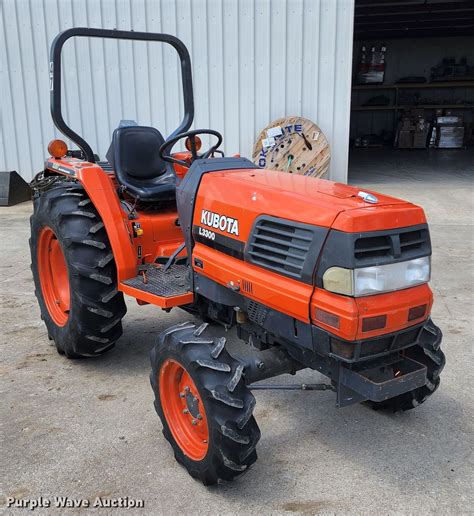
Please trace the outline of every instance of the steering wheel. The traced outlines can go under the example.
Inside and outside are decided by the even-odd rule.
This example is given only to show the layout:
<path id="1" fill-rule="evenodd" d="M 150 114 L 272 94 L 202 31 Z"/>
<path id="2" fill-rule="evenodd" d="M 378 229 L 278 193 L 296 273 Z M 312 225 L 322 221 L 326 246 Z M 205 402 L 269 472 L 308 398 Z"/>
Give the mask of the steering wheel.
<path id="1" fill-rule="evenodd" d="M 192 161 L 199 159 L 205 159 L 212 155 L 217 150 L 221 144 L 223 139 L 222 135 L 217 131 L 209 129 L 198 129 L 180 133 L 166 141 L 162 144 L 159 150 L 159 157 L 164 161 L 174 164 L 178 164 L 189 168 L 189 164 L 187 161 L 175 158 L 165 153 L 168 149 L 170 149 L 180 140 L 184 138 L 189 138 L 191 147 Z M 197 150 L 195 137 L 199 134 L 208 134 L 217 138 L 217 142 L 212 146 L 202 155 L 197 155 Z"/>

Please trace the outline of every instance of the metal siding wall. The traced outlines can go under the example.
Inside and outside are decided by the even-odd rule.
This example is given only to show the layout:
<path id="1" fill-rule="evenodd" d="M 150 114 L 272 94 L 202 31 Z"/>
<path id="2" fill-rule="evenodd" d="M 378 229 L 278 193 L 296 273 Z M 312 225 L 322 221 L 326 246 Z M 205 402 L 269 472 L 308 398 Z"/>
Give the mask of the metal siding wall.
<path id="1" fill-rule="evenodd" d="M 346 182 L 350 107 L 353 12 L 353 0 L 59 0 L 0 0 L 0 75 L 1 79 L 0 170 L 17 169 L 27 180 L 42 167 L 48 141 L 57 135 L 49 115 L 48 55 L 51 41 L 58 32 L 73 26 L 115 28 L 176 34 L 188 47 L 192 58 L 195 100 L 195 128 L 215 128 L 224 134 L 226 154 L 240 153 L 249 157 L 257 133 L 274 118 L 290 115 L 302 115 L 318 123 L 330 141 L 332 150 L 331 178 Z M 112 132 L 122 118 L 135 119 L 144 125 L 154 125 L 167 135 L 176 127 L 183 114 L 179 66 L 173 50 L 154 44 L 76 39 L 64 45 L 63 87 L 64 118 L 87 140 L 102 158 L 107 150 Z"/>

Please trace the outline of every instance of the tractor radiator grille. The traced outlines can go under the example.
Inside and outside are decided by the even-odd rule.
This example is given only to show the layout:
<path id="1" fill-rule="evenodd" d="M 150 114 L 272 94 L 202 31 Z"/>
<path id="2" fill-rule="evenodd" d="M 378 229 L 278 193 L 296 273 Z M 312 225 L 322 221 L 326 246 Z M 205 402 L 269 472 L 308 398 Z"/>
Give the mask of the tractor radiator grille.
<path id="1" fill-rule="evenodd" d="M 424 245 L 426 241 L 426 237 L 424 233 L 425 230 L 418 230 L 414 231 L 411 231 L 399 234 L 401 251 L 403 253 L 409 250 L 414 249 L 419 249 Z"/>
<path id="2" fill-rule="evenodd" d="M 257 222 L 250 240 L 247 253 L 249 260 L 253 263 L 297 279 L 301 279 L 304 267 L 313 238 L 313 232 L 299 224 L 272 218 L 261 218 Z"/>
<path id="3" fill-rule="evenodd" d="M 369 237 L 360 238 L 355 241 L 355 255 L 356 259 L 360 259 L 386 256 L 390 254 L 392 249 L 390 236 L 383 235 L 385 236 Z"/>
<path id="4" fill-rule="evenodd" d="M 382 258 L 410 259 L 414 253 L 418 253 L 425 249 L 430 249 L 430 244 L 428 232 L 427 228 L 420 228 L 415 230 L 408 228 L 402 228 L 391 233 L 380 235 L 361 237 L 355 240 L 354 247 L 354 255 L 357 262 L 362 263 L 366 261 Z"/>

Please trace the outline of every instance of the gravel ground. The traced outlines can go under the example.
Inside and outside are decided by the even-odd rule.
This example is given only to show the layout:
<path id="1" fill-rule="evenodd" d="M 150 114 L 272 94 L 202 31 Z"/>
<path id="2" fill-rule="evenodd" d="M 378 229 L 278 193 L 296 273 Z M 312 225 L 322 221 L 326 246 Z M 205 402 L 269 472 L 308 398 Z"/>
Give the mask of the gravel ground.
<path id="1" fill-rule="evenodd" d="M 230 485 L 205 488 L 176 463 L 154 410 L 148 378 L 149 368 L 148 353 L 158 333 L 170 325 L 190 318 L 178 309 L 166 314 L 151 306 L 140 307 L 129 298 L 123 336 L 112 353 L 95 360 L 70 361 L 57 354 L 47 337 L 33 293 L 28 244 L 30 203 L 2 209 L 1 242 L 1 395 L 2 478 L 0 510 L 10 514 L 19 511 L 5 508 L 6 495 L 25 500 L 61 496 L 93 501 L 96 497 L 142 499 L 146 506 L 136 514 L 231 513 L 341 514 L 426 513 L 451 514 L 472 513 L 472 431 L 473 237 L 472 152 L 465 152 L 465 161 L 440 153 L 412 165 L 416 151 L 409 155 L 411 170 L 400 164 L 402 153 L 386 157 L 383 168 L 375 159 L 378 151 L 354 155 L 352 181 L 424 205 L 430 224 L 434 251 L 432 285 L 436 298 L 432 317 L 444 332 L 443 348 L 448 358 L 440 389 L 428 402 L 409 413 L 386 416 L 359 405 L 336 410 L 334 395 L 328 392 L 258 392 L 255 415 L 262 431 L 257 463 L 246 475 Z M 296 375 L 300 381 L 321 381 L 319 374 L 304 370 Z M 76 509 L 71 512 L 86 512 L 91 509 Z M 292 383 L 293 377 L 278 379 Z M 49 514 L 52 509 L 34 511 Z"/>

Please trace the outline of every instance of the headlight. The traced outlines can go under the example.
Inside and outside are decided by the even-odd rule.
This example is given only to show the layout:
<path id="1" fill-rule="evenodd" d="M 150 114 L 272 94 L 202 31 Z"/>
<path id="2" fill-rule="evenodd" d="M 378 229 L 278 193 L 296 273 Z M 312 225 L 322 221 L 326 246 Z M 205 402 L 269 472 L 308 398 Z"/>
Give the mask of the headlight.
<path id="1" fill-rule="evenodd" d="M 371 295 L 399 290 L 415 286 L 423 283 L 427 283 L 430 279 L 430 257 L 424 257 L 403 262 L 362 268 L 352 270 L 338 267 L 332 267 L 325 272 L 323 276 L 323 285 L 325 289 L 332 292 L 355 297 Z"/>

